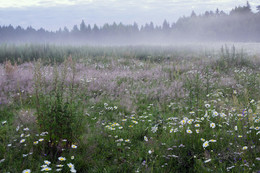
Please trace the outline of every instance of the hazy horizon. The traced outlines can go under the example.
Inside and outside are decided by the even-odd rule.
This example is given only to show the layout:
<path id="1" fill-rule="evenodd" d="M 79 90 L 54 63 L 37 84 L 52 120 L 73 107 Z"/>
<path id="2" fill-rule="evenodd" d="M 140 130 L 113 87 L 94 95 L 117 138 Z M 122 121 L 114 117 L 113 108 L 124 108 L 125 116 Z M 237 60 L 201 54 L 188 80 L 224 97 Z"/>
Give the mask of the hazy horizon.
<path id="1" fill-rule="evenodd" d="M 189 16 L 194 9 L 196 14 L 202 14 L 206 11 L 215 11 L 217 8 L 227 13 L 236 6 L 244 6 L 247 1 L 243 0 L 208 0 L 207 2 L 200 0 L 182 1 L 184 0 L 163 0 L 159 1 L 151 0 L 131 0 L 127 1 L 117 0 L 41 0 L 14 0 L 10 1 L 0 0 L 0 26 L 6 25 L 21 26 L 25 28 L 31 26 L 36 29 L 43 28 L 48 30 L 55 31 L 66 26 L 70 29 L 72 29 L 73 25 L 79 25 L 83 19 L 87 25 L 88 24 L 102 26 L 106 23 L 112 24 L 113 22 L 127 24 L 133 24 L 135 21 L 139 26 L 152 21 L 156 25 L 161 25 L 165 19 L 171 23 L 176 22 L 176 20 L 183 16 Z M 256 12 L 256 6 L 260 4 L 253 0 L 249 0 L 252 11 Z"/>

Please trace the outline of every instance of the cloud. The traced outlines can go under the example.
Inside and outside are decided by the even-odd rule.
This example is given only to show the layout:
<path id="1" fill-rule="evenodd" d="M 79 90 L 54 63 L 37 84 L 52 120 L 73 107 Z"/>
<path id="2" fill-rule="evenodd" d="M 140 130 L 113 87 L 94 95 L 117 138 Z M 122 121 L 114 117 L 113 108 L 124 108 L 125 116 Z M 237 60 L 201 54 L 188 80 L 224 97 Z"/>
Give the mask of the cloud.
<path id="1" fill-rule="evenodd" d="M 167 9 L 172 8 L 172 9 L 184 7 L 190 9 L 192 6 L 196 8 L 199 7 L 208 7 L 212 8 L 217 7 L 231 8 L 237 5 L 242 5 L 246 4 L 246 0 L 206 0 L 208 1 L 202 0 L 0 0 L 0 8 L 21 8 L 32 7 L 30 8 L 37 7 L 48 7 L 71 6 L 78 6 L 76 5 L 82 6 L 89 5 L 97 7 L 113 7 L 114 9 L 119 8 L 137 7 L 150 10 L 155 9 Z M 256 1 L 252 0 L 248 1 L 254 6 L 258 5 L 254 2 Z"/>
<path id="2" fill-rule="evenodd" d="M 86 4 L 91 3 L 95 0 L 0 0 L 0 8 L 16 8 L 33 7 L 50 7 L 64 5 L 70 6 L 68 5 Z"/>

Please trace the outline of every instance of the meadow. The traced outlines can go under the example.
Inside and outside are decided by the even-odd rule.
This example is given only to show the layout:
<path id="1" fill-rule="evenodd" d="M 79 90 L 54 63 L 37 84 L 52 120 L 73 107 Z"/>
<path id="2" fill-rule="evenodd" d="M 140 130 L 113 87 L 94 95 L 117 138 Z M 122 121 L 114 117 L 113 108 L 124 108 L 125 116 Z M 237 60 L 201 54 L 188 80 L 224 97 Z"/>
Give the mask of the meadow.
<path id="1" fill-rule="evenodd" d="M 214 49 L 200 47 L 184 46 L 163 47 L 149 46 L 100 47 L 88 46 L 25 45 L 1 45 L 0 46 L 0 172 L 6 173 L 55 172 L 109 172 L 208 172 L 260 172 L 260 53 L 252 52 L 228 45 L 220 46 Z"/>

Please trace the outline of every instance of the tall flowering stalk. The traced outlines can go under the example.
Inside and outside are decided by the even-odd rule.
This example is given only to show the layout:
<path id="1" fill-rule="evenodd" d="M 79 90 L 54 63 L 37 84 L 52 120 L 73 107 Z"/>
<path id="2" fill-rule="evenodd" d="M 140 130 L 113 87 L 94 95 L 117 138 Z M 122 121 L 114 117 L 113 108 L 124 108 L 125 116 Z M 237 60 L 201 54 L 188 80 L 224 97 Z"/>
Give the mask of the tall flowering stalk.
<path id="1" fill-rule="evenodd" d="M 66 61 L 61 65 L 59 67 L 56 63 L 53 67 L 51 72 L 52 77 L 48 80 L 46 80 L 45 76 L 48 76 L 48 72 L 42 71 L 43 67 L 42 67 L 40 62 L 37 62 L 34 75 L 35 87 L 37 118 L 39 127 L 41 131 L 48 131 L 47 142 L 50 149 L 50 152 L 54 155 L 58 154 L 62 152 L 62 148 L 66 148 L 70 147 L 75 136 L 79 134 L 75 132 L 80 126 L 77 120 L 80 116 L 79 116 L 81 108 L 80 110 L 79 106 L 81 105 L 77 100 L 77 104 L 74 100 L 74 93 L 76 88 L 74 88 L 74 81 L 76 74 L 75 75 L 76 69 L 72 66 L 76 64 L 71 62 L 72 73 L 72 78 L 68 78 L 69 72 L 68 74 L 69 64 L 72 59 Z M 65 145 L 63 140 L 66 139 Z"/>

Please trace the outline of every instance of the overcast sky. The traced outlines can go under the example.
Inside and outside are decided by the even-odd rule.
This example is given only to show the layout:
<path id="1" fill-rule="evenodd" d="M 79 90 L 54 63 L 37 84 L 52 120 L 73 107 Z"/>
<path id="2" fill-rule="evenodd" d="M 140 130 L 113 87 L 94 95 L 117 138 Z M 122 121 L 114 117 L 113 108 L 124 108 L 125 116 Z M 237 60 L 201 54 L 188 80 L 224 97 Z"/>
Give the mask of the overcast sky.
<path id="1" fill-rule="evenodd" d="M 190 15 L 193 9 L 198 14 L 203 13 L 207 10 L 215 11 L 218 8 L 223 11 L 228 12 L 236 6 L 241 6 L 246 4 L 246 0 L 0 0 L 0 25 L 7 25 L 12 24 L 14 27 L 19 25 L 23 27 L 31 26 L 37 29 L 41 27 L 50 30 L 57 30 L 66 26 L 71 29 L 74 24 L 80 24 L 83 19 L 85 23 L 93 25 L 95 23 L 99 26 L 101 26 L 105 23 L 121 22 L 125 24 L 132 24 L 136 22 L 140 25 L 152 21 L 157 25 L 161 25 L 164 19 L 165 19 L 171 23 L 176 21 L 179 17 Z M 260 5 L 260 0 L 248 0 L 254 12 L 257 5 Z"/>

